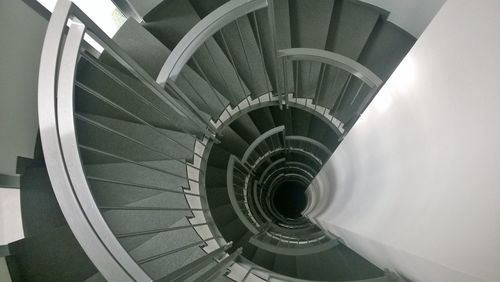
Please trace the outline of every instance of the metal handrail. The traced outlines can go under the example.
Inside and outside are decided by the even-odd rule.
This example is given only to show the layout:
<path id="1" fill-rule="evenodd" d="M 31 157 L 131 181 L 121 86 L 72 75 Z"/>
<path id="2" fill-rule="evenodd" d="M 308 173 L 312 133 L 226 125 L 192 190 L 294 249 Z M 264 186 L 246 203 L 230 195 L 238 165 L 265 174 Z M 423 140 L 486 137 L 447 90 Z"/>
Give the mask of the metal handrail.
<path id="1" fill-rule="evenodd" d="M 352 102 L 356 99 L 361 90 L 365 84 L 370 88 L 368 93 L 359 106 L 356 111 L 356 116 L 348 122 L 348 128 L 345 129 L 342 135 L 339 139 L 343 139 L 347 134 L 354 123 L 361 115 L 375 95 L 383 82 L 376 74 L 361 64 L 350 58 L 330 51 L 310 48 L 291 48 L 287 49 L 278 50 L 278 57 L 282 58 L 283 62 L 288 61 L 303 61 L 316 62 L 323 65 L 332 66 L 345 71 L 350 74 L 349 75 L 347 82 L 344 86 L 342 91 L 332 111 L 334 116 L 344 98 L 344 95 L 353 76 L 361 80 L 361 84 Z M 285 104 L 288 104 L 288 97 L 286 97 Z"/>
<path id="2" fill-rule="evenodd" d="M 248 162 L 249 156 L 253 153 L 255 149 L 267 139 L 272 136 L 276 134 L 284 134 L 285 128 L 284 126 L 279 126 L 274 128 L 273 128 L 262 134 L 256 139 L 251 143 L 245 152 L 241 160 L 241 162 L 245 164 Z"/>
<path id="3" fill-rule="evenodd" d="M 53 189 L 62 211 L 74 235 L 90 259 L 106 279 L 112 281 L 153 281 L 122 246 L 107 224 L 99 209 L 120 208 L 124 207 L 98 207 L 90 190 L 88 181 L 101 179 L 87 179 L 83 167 L 79 150 L 82 146 L 78 144 L 75 125 L 74 100 L 75 74 L 80 56 L 86 45 L 83 41 L 84 34 L 88 34 L 100 44 L 106 47 L 107 51 L 154 94 L 178 115 L 196 117 L 191 111 L 183 107 L 162 88 L 132 59 L 74 4 L 68 0 L 59 0 L 50 19 L 43 44 L 39 71 L 38 90 L 38 109 L 40 133 L 47 169 Z M 159 207 L 128 207 L 133 209 L 170 210 L 174 209 Z M 189 119 L 202 128 L 206 128 L 205 123 L 200 119 Z M 146 232 L 167 232 L 172 230 L 150 230 Z M 148 187 L 146 189 L 163 189 L 160 187 Z M 130 237 L 136 234 L 125 234 Z M 210 239 L 199 241 L 203 243 Z"/>
<path id="4" fill-rule="evenodd" d="M 48 26 L 42 50 L 38 83 L 39 95 L 38 101 L 40 134 L 48 172 L 56 196 L 67 221 L 75 236 L 87 254 L 104 276 L 112 280 L 131 281 L 152 281 L 149 277 L 133 260 L 116 239 L 100 214 L 91 194 L 83 174 L 83 170 L 79 156 L 74 129 L 73 119 L 67 117 L 73 115 L 73 104 L 69 109 L 65 106 L 72 101 L 74 76 L 80 46 L 86 26 L 76 23 L 71 24 L 64 43 L 63 37 L 68 19 L 78 8 L 69 1 L 58 1 Z"/>
<path id="5" fill-rule="evenodd" d="M 325 153 L 326 156 L 331 156 L 332 154 L 331 150 L 329 149 L 324 145 L 318 141 L 308 137 L 302 136 L 286 136 L 285 140 L 286 139 L 288 141 L 296 141 L 305 142 L 310 144 L 318 148 Z"/>
<path id="6" fill-rule="evenodd" d="M 284 58 L 295 61 L 302 60 L 312 61 L 334 66 L 342 69 L 352 74 L 360 79 L 372 88 L 380 87 L 383 81 L 375 74 L 367 68 L 354 60 L 342 55 L 332 52 L 320 49 L 306 48 L 291 48 L 289 49 L 283 49 L 278 51 L 278 55 L 280 58 Z"/>
<path id="7" fill-rule="evenodd" d="M 184 66 L 199 48 L 211 37 L 218 31 L 228 24 L 245 15 L 254 11 L 267 7 L 267 0 L 232 0 L 219 7 L 196 24 L 181 40 L 172 51 L 162 67 L 156 81 L 161 85 L 166 85 L 168 81 L 174 81 L 180 74 Z"/>
<path id="8" fill-rule="evenodd" d="M 277 238 L 271 237 L 266 233 L 267 238 L 272 238 L 276 240 L 267 241 L 264 239 L 260 239 L 257 235 L 250 238 L 249 242 L 253 245 L 260 248 L 265 249 L 271 252 L 286 255 L 303 255 L 312 254 L 326 250 L 334 247 L 339 244 L 337 240 L 330 239 L 326 237 L 315 240 L 311 240 L 311 242 L 304 241 L 290 240 L 280 240 Z M 276 242 L 287 242 L 286 246 L 281 246 Z"/>
<path id="9" fill-rule="evenodd" d="M 235 155 L 231 155 L 228 161 L 227 174 L 227 189 L 230 201 L 231 204 L 237 215 L 242 222 L 248 230 L 254 234 L 260 233 L 259 231 L 248 219 L 244 214 L 239 205 L 236 197 L 234 185 L 234 169 L 237 164 L 244 168 L 242 163 L 238 159 Z"/>

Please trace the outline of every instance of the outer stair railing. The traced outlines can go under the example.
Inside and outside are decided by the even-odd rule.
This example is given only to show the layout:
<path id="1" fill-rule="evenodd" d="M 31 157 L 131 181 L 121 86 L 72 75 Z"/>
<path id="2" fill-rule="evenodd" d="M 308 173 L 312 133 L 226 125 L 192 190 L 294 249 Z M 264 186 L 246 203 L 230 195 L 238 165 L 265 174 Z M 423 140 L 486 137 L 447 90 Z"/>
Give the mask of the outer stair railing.
<path id="1" fill-rule="evenodd" d="M 204 209 L 190 208 L 125 206 L 99 206 L 95 201 L 89 186 L 89 181 L 103 182 L 139 188 L 202 197 L 196 194 L 165 188 L 91 176 L 86 174 L 82 164 L 81 151 L 89 152 L 121 162 L 128 163 L 176 177 L 186 177 L 166 170 L 144 164 L 138 161 L 78 143 L 75 125 L 75 119 L 88 124 L 155 153 L 164 158 L 173 158 L 132 137 L 104 125 L 86 116 L 75 113 L 74 106 L 75 87 L 79 89 L 127 115 L 139 123 L 153 130 L 154 126 L 111 101 L 93 89 L 76 80 L 76 68 L 81 59 L 99 69 L 111 79 L 126 88 L 128 84 L 108 70 L 89 52 L 85 48 L 83 37 L 87 33 L 102 46 L 123 68 L 167 107 L 171 113 L 192 123 L 198 128 L 200 134 L 208 134 L 213 126 L 202 119 L 195 108 L 175 92 L 176 97 L 181 98 L 181 102 L 175 99 L 151 77 L 73 3 L 68 0 L 59 0 L 50 19 L 43 46 L 39 71 L 38 96 L 38 106 L 40 133 L 45 160 L 52 186 L 63 213 L 72 231 L 85 252 L 103 276 L 110 281 L 148 281 L 152 280 L 140 265 L 156 259 L 172 255 L 187 248 L 206 245 L 206 242 L 217 238 L 203 239 L 175 249 L 138 260 L 134 260 L 117 239 L 197 227 L 192 225 L 114 234 L 100 212 L 110 210 L 151 211 L 200 211 Z M 232 262 L 239 252 L 223 258 L 229 244 L 190 264 L 188 268 L 181 268 L 176 272 L 176 278 L 194 274 L 191 269 L 207 265 L 213 258 L 222 256 L 221 264 L 216 264 L 217 272 Z M 160 110 L 151 102 L 138 96 L 136 98 L 161 114 Z M 168 139 L 189 150 L 194 150 L 177 141 Z M 180 164 L 190 166 L 186 162 L 177 160 Z M 211 269 L 210 278 L 215 275 Z M 198 222 L 197 226 L 206 225 Z"/>

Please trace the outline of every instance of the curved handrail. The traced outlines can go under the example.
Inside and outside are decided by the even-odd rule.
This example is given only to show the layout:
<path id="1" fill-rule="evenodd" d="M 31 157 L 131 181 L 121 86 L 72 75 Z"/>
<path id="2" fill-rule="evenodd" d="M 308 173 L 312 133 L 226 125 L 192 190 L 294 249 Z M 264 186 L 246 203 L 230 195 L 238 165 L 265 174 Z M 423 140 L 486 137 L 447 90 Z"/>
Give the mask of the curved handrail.
<path id="1" fill-rule="evenodd" d="M 266 168 L 261 174 L 261 178 L 260 176 L 258 183 L 262 183 L 262 182 L 264 178 L 273 167 L 281 163 L 286 161 L 286 158 L 281 158 L 268 165 Z"/>
<path id="2" fill-rule="evenodd" d="M 265 176 L 265 180 L 261 183 L 263 184 L 268 183 L 269 179 L 273 179 L 273 182 L 268 186 L 274 186 L 271 184 L 278 180 L 276 179 L 279 178 L 275 176 L 276 174 L 281 175 L 279 174 L 288 175 L 296 175 L 296 173 L 283 173 L 283 171 L 293 170 L 297 170 L 301 171 L 305 173 L 305 175 L 301 175 L 302 179 L 308 182 L 312 181 L 314 178 L 309 172 L 301 168 L 292 166 L 288 167 L 289 166 L 285 167 L 282 167 L 275 170 L 266 177 Z M 310 179 L 306 178 L 309 177 Z"/>
<path id="3" fill-rule="evenodd" d="M 66 0 L 59 0 L 57 4 L 48 26 L 43 45 L 39 71 L 38 92 L 38 109 L 40 133 L 47 168 L 53 189 L 62 211 L 73 233 L 86 253 L 106 279 L 117 281 L 151 281 L 148 275 L 139 267 L 122 247 L 104 222 L 93 200 L 88 201 L 92 196 L 85 181 L 75 183 L 72 177 L 82 169 L 78 151 L 74 146 L 76 141 L 73 119 L 66 114 L 73 111 L 73 104 L 70 109 L 67 104 L 72 102 L 74 75 L 77 63 L 78 53 L 85 29 L 83 25 L 75 23 L 71 24 L 63 46 L 63 40 L 67 22 L 72 13 L 79 11 L 74 4 Z"/>
<path id="4" fill-rule="evenodd" d="M 283 148 L 272 150 L 265 154 L 263 159 L 269 158 L 277 154 L 283 153 L 285 151 L 300 154 L 310 158 L 316 162 L 319 166 L 322 166 L 323 162 L 315 155 L 305 150 L 293 147 L 288 147 L 287 149 Z"/>
<path id="5" fill-rule="evenodd" d="M 307 255 L 316 253 L 321 252 L 334 247 L 339 244 L 337 240 L 333 240 L 326 237 L 324 239 L 320 239 L 316 240 L 312 243 L 301 244 L 301 243 L 298 244 L 293 241 L 289 241 L 293 244 L 297 246 L 295 247 L 284 246 L 282 247 L 274 242 L 267 242 L 260 239 L 258 235 L 250 238 L 249 243 L 257 247 L 262 248 L 271 252 L 286 255 Z M 278 238 L 270 237 L 276 239 L 277 241 L 281 241 Z M 267 233 L 265 236 L 269 236 Z"/>
<path id="6" fill-rule="evenodd" d="M 249 157 L 254 151 L 257 146 L 258 146 L 268 138 L 273 135 L 277 134 L 282 133 L 286 130 L 284 126 L 279 126 L 274 128 L 273 128 L 262 134 L 256 139 L 252 142 L 245 152 L 241 160 L 242 163 L 247 163 Z"/>
<path id="7" fill-rule="evenodd" d="M 181 40 L 172 51 L 161 69 L 156 81 L 161 85 L 166 85 L 169 80 L 175 80 L 179 75 L 184 66 L 204 42 L 226 25 L 247 14 L 260 9 L 264 8 L 268 6 L 267 0 L 233 0 L 226 3 L 215 10 L 196 24 Z"/>
<path id="8" fill-rule="evenodd" d="M 302 136 L 286 136 L 285 138 L 286 140 L 297 141 L 306 142 L 311 144 L 317 147 L 324 152 L 327 156 L 331 156 L 332 154 L 332 152 L 324 145 L 316 140 L 313 139 L 308 137 Z"/>
<path id="9" fill-rule="evenodd" d="M 230 200 L 230 202 L 238 217 L 249 231 L 255 234 L 259 233 L 258 229 L 249 221 L 242 211 L 237 201 L 235 191 L 233 179 L 234 179 L 234 170 L 236 164 L 243 166 L 236 156 L 231 155 L 228 161 L 227 174 L 226 173 L 227 189 Z"/>
<path id="10" fill-rule="evenodd" d="M 382 84 L 382 80 L 375 74 L 367 68 L 354 60 L 345 56 L 332 52 L 320 49 L 306 48 L 291 48 L 289 49 L 283 49 L 278 51 L 278 57 L 287 58 L 291 60 L 304 60 L 313 61 L 330 65 L 340 68 L 352 74 L 360 79 L 372 88 L 377 88 Z"/>

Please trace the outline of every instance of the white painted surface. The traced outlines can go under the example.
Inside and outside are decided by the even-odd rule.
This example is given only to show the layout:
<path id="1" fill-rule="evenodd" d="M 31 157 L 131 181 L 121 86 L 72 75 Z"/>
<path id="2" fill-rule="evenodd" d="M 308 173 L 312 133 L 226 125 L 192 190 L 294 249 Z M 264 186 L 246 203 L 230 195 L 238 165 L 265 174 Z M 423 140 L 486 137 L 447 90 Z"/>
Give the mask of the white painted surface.
<path id="1" fill-rule="evenodd" d="M 465 0 L 448 0 L 430 25 L 315 180 L 315 184 L 330 198 L 330 205 L 316 217 L 322 226 L 345 240 L 347 245 L 380 267 L 394 269 L 414 281 L 500 281 L 500 82 L 499 78 L 500 55 L 500 0 L 471 1 Z"/>
<path id="2" fill-rule="evenodd" d="M 47 22 L 26 4 L 22 1 L 14 0 L 0 0 L 0 47 L 0 153 L 0 173 L 11 175 L 16 175 L 16 161 L 18 156 L 33 157 L 38 127 L 37 122 L 36 100 L 38 69 L 40 58 L 40 53 Z"/>
<path id="3" fill-rule="evenodd" d="M 413 35 L 418 38 L 439 10 L 446 0 L 360 0 L 362 1 L 380 7 L 392 13 L 389 16 L 388 20 L 394 23 Z"/>
<path id="4" fill-rule="evenodd" d="M 0 245 L 5 245 L 11 242 L 24 238 L 24 234 L 22 224 L 21 212 L 20 197 L 20 189 L 10 189 L 0 188 Z"/>
<path id="5" fill-rule="evenodd" d="M 12 282 L 8 268 L 6 263 L 5 258 L 0 257 L 0 281 L 5 282 Z"/>

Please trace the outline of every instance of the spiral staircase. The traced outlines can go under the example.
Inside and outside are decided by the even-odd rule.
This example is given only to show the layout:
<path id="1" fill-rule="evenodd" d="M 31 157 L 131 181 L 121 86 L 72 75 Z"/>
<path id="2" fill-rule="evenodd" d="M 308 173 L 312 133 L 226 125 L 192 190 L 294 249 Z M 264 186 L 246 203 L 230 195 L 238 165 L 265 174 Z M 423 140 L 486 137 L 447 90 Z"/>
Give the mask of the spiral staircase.
<path id="1" fill-rule="evenodd" d="M 303 215 L 313 203 L 311 182 L 415 41 L 413 37 L 387 20 L 389 12 L 356 0 L 166 0 L 140 14 L 127 1 L 115 1 L 128 18 L 112 40 L 73 3 L 60 0 L 52 14 L 43 47 L 39 81 L 39 113 L 40 135 L 37 158 L 25 162 L 21 179 L 23 218 L 26 238 L 23 243 L 10 246 L 14 254 L 9 263 L 18 281 L 399 281 L 397 275 L 377 267 L 344 245 L 342 239 L 321 229 Z M 87 33 L 105 49 L 102 55 L 82 39 Z"/>

